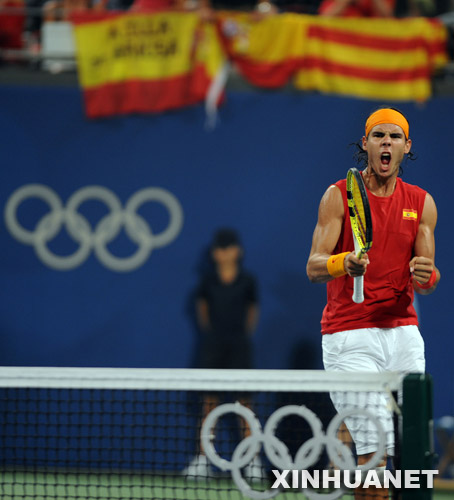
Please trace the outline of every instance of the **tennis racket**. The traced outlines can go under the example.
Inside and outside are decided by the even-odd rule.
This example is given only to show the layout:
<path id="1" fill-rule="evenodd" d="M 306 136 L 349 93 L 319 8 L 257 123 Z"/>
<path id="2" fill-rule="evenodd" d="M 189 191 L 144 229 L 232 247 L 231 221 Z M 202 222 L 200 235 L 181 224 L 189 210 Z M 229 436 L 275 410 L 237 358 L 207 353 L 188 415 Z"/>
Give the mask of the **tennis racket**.
<path id="1" fill-rule="evenodd" d="M 372 245 L 372 221 L 370 207 L 364 182 L 360 173 L 356 168 L 350 168 L 347 174 L 347 199 L 355 249 L 356 256 L 360 259 L 364 254 L 368 252 Z M 364 276 L 359 276 L 354 278 L 354 288 L 352 300 L 356 303 L 362 303 L 364 300 Z"/>

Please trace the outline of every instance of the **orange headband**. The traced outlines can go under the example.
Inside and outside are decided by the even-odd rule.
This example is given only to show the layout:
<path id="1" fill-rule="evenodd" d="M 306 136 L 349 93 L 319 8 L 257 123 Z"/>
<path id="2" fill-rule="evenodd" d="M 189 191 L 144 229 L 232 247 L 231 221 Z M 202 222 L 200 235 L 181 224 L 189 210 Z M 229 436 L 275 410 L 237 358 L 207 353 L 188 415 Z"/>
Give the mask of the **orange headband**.
<path id="1" fill-rule="evenodd" d="M 365 129 L 365 136 L 368 137 L 369 133 L 374 126 L 381 124 L 393 124 L 397 125 L 403 129 L 406 138 L 408 139 L 409 135 L 409 126 L 408 122 L 404 116 L 399 112 L 389 108 L 384 108 L 376 111 L 370 115 L 366 122 Z"/>

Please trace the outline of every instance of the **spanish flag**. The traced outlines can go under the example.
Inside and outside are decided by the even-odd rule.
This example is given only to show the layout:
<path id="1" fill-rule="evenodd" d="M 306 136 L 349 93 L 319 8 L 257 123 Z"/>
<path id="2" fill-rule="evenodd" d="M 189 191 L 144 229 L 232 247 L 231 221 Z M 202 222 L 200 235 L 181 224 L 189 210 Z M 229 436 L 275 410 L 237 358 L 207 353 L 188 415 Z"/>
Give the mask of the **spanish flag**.
<path id="1" fill-rule="evenodd" d="M 266 88 L 278 88 L 286 85 L 301 65 L 304 57 L 306 40 L 305 34 L 313 17 L 294 14 L 284 14 L 267 17 L 260 21 L 253 21 L 250 14 L 244 13 L 223 11 L 218 14 L 218 28 L 228 57 L 235 65 L 241 75 L 253 85 Z"/>
<path id="2" fill-rule="evenodd" d="M 403 219 L 416 221 L 418 219 L 418 215 L 416 210 L 412 209 L 403 209 Z"/>
<path id="3" fill-rule="evenodd" d="M 191 105 L 204 100 L 212 80 L 223 65 L 224 57 L 215 27 L 207 23 L 202 23 L 197 14 L 182 12 L 158 12 L 157 13 L 93 14 L 77 15 L 73 19 L 77 56 L 79 82 L 83 90 L 87 117 L 94 118 L 120 114 L 158 112 Z"/>
<path id="4" fill-rule="evenodd" d="M 294 14 L 284 14 L 270 17 L 255 23 L 247 15 L 224 12 L 220 15 L 219 28 L 227 53 L 243 76 L 251 83 L 263 87 L 276 88 L 293 81 L 295 87 L 302 90 L 380 100 L 406 100 L 423 101 L 431 97 L 431 78 L 436 70 L 444 66 L 448 60 L 447 49 L 447 30 L 439 21 L 424 18 L 402 19 L 328 18 Z"/>

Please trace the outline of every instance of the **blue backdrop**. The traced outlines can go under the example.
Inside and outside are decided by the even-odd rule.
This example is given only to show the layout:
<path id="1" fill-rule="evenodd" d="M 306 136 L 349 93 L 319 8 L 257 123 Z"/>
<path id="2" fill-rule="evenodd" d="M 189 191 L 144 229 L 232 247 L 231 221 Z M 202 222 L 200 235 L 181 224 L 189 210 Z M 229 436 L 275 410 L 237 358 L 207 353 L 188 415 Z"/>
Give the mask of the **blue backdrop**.
<path id="1" fill-rule="evenodd" d="M 219 226 L 232 225 L 240 231 L 246 251 L 244 265 L 257 276 L 260 289 L 261 318 L 254 342 L 257 368 L 321 368 L 320 319 L 325 299 L 325 286 L 309 284 L 305 271 L 319 200 L 330 183 L 344 176 L 352 161 L 353 148 L 347 146 L 362 136 L 364 119 L 378 104 L 359 100 L 279 93 L 230 93 L 220 113 L 221 122 L 214 131 L 205 131 L 202 106 L 157 116 L 135 116 L 90 122 L 84 118 L 80 93 L 75 89 L 1 87 L 0 92 L 0 126 L 2 157 L 0 200 L 3 214 L 15 190 L 32 183 L 50 187 L 64 208 L 71 196 L 87 186 L 102 186 L 116 195 L 123 208 L 132 196 L 145 187 L 163 188 L 181 209 L 183 224 L 171 241 L 153 250 L 143 264 L 128 272 L 112 271 L 89 245 L 99 246 L 104 234 L 107 249 L 120 259 L 133 255 L 138 246 L 124 228 L 112 242 L 107 241 L 115 221 L 105 217 L 111 212 L 101 201 L 91 198 L 80 205 L 78 218 L 73 215 L 72 226 L 58 230 L 58 219 L 42 218 L 49 211 L 45 201 L 27 196 L 13 210 L 18 223 L 30 232 L 39 223 L 41 238 L 35 234 L 34 243 L 19 241 L 4 219 L 0 224 L 2 298 L 0 302 L 0 365 L 159 367 L 193 367 L 197 341 L 191 300 L 213 231 Z M 403 180 L 421 185 L 433 195 L 438 205 L 437 262 L 443 278 L 435 295 L 419 298 L 421 329 L 426 341 L 427 369 L 435 379 L 435 415 L 454 414 L 453 338 L 450 326 L 450 285 L 453 281 L 450 253 L 453 247 L 451 212 L 453 99 L 439 98 L 420 106 L 405 103 L 399 106 L 409 118 L 411 135 L 418 160 L 407 165 Z M 130 232 L 143 238 L 139 246 L 158 243 L 146 230 L 158 236 L 173 219 L 160 201 L 145 202 L 137 211 L 141 218 L 130 216 Z M 66 257 L 81 248 L 70 231 L 85 235 L 87 252 L 76 266 L 66 271 L 52 269 L 35 251 L 34 245 Z"/>

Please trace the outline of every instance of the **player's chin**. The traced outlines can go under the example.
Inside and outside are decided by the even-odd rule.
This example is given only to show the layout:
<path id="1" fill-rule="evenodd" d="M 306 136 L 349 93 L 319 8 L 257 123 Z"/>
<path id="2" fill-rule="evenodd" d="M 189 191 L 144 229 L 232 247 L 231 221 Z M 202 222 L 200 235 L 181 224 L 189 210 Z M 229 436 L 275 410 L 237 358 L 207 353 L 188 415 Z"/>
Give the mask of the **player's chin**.
<path id="1" fill-rule="evenodd" d="M 383 163 L 380 160 L 373 165 L 373 170 L 375 175 L 381 177 L 388 177 L 392 176 L 393 172 L 395 171 L 395 167 L 391 164 L 387 164 Z"/>
<path id="2" fill-rule="evenodd" d="M 398 171 L 399 166 L 397 165 L 381 163 L 378 166 L 378 174 L 383 177 L 391 177 L 397 171 Z"/>

